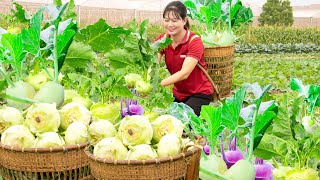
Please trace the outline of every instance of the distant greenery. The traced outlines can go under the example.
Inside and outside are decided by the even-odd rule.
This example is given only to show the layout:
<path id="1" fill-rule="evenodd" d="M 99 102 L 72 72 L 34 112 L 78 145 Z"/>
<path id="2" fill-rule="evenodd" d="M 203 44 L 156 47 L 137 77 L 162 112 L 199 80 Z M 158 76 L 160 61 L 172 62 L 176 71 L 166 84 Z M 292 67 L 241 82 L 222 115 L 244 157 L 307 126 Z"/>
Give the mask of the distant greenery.
<path id="1" fill-rule="evenodd" d="M 285 44 L 278 43 L 274 44 L 236 44 L 235 48 L 235 52 L 238 53 L 244 54 L 245 53 L 263 53 L 274 54 L 293 53 L 299 54 L 302 53 L 315 53 L 319 52 L 320 54 L 320 46 L 318 45 L 308 43 L 308 44 L 299 43 L 297 44 Z"/>
<path id="2" fill-rule="evenodd" d="M 259 25 L 262 26 L 266 25 L 273 26 L 291 26 L 293 23 L 293 11 L 289 0 L 283 0 L 285 1 L 279 0 L 267 0 L 267 1 L 263 6 L 262 8 L 263 10 L 258 20 L 259 20 Z"/>
<path id="3" fill-rule="evenodd" d="M 238 54 L 235 55 L 234 69 L 233 84 L 233 89 L 240 88 L 242 84 L 247 82 L 252 83 L 257 82 L 261 85 L 264 86 L 270 83 L 272 83 L 274 89 L 278 89 L 282 91 L 288 90 L 289 86 L 290 78 L 295 77 L 299 78 L 306 84 L 319 84 L 320 75 L 318 72 L 320 68 L 319 57 L 320 57 L 320 53 L 313 54 L 250 54 L 246 54 L 242 55 Z"/>

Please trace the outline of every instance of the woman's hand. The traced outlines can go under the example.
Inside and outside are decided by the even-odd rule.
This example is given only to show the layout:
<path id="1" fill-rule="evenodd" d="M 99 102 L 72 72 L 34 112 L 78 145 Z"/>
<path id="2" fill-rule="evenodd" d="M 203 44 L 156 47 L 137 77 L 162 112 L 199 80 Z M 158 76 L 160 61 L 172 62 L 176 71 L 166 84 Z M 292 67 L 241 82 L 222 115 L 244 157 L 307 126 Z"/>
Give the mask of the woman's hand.
<path id="1" fill-rule="evenodd" d="M 173 74 L 167 78 L 161 81 L 161 85 L 163 86 L 167 86 L 181 81 L 187 79 L 195 67 L 198 62 L 198 60 L 192 57 L 186 57 L 186 58 L 183 63 L 181 70 Z"/>

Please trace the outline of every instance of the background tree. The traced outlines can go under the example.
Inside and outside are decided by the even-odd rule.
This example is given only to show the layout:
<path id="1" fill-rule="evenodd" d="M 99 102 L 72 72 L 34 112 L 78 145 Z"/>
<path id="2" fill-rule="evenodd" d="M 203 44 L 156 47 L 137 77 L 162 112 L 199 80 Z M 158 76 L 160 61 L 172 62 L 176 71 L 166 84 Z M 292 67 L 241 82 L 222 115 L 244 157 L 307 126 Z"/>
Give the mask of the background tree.
<path id="1" fill-rule="evenodd" d="M 290 1 L 288 0 L 286 0 L 282 2 L 281 7 L 282 11 L 281 12 L 281 18 L 282 16 L 280 23 L 280 25 L 285 26 L 292 26 L 292 25 L 294 21 L 293 16 L 293 12 L 291 4 L 290 6 Z"/>
<path id="2" fill-rule="evenodd" d="M 282 0 L 284 1 L 278 0 L 267 0 L 267 1 L 263 6 L 263 11 L 258 19 L 259 21 L 259 25 L 262 26 L 266 25 L 273 26 L 291 26 L 293 23 L 293 17 L 292 8 L 289 0 Z"/>

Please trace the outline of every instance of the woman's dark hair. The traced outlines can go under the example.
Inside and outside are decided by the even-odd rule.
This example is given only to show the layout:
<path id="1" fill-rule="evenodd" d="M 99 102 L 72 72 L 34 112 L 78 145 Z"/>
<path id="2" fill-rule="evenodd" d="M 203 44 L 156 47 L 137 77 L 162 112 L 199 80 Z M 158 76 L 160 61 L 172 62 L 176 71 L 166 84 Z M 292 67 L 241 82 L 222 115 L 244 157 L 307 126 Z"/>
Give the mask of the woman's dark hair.
<path id="1" fill-rule="evenodd" d="M 185 18 L 187 17 L 187 10 L 185 5 L 180 1 L 171 1 L 165 8 L 163 14 L 163 18 L 165 18 L 165 15 L 171 13 L 172 13 L 175 18 L 180 18 L 184 20 L 186 19 L 186 22 L 185 26 L 183 27 L 189 29 L 190 27 L 189 21 Z"/>

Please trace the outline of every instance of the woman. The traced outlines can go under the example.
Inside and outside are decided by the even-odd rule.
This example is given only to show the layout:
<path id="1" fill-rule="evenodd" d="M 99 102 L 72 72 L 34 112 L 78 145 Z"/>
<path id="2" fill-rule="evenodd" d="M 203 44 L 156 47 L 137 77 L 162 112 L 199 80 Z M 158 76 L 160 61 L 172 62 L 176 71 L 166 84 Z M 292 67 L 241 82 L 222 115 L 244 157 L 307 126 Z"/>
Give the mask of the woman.
<path id="1" fill-rule="evenodd" d="M 171 75 L 161 81 L 161 86 L 166 86 L 174 84 L 173 90 L 173 94 L 175 98 L 175 102 L 182 102 L 188 105 L 194 110 L 196 115 L 200 116 L 201 106 L 204 105 L 208 105 L 212 99 L 213 88 L 210 82 L 205 75 L 196 65 L 199 63 L 202 67 L 207 68 L 204 59 L 204 47 L 200 37 L 189 31 L 189 23 L 187 17 L 187 10 L 184 4 L 179 1 L 172 1 L 165 7 L 163 14 L 163 21 L 166 32 L 157 37 L 156 40 L 166 36 L 172 39 L 172 44 L 160 52 L 158 57 L 159 63 L 164 54 L 167 68 Z"/>

